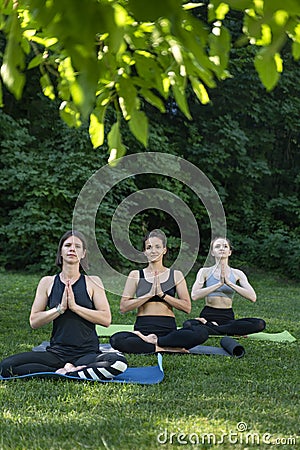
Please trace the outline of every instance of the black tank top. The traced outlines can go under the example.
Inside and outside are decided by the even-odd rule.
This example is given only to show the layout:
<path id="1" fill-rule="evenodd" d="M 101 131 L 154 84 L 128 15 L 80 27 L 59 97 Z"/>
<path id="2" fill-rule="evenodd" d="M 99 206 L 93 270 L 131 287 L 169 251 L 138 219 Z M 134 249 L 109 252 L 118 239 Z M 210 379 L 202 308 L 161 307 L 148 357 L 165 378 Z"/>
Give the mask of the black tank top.
<path id="1" fill-rule="evenodd" d="M 67 356 L 78 357 L 90 353 L 99 353 L 99 340 L 96 331 L 95 325 L 71 311 L 68 308 L 65 313 L 56 318 L 53 322 L 53 326 L 49 350 L 53 351 L 63 357 Z M 79 305 L 89 309 L 95 309 L 92 301 L 87 291 L 85 276 L 82 273 L 80 277 L 72 286 L 76 303 Z M 61 301 L 63 293 L 66 285 L 61 281 L 59 275 L 56 275 L 52 289 L 48 299 L 48 306 L 50 309 L 56 307 Z"/>
<path id="2" fill-rule="evenodd" d="M 136 291 L 136 296 L 139 297 L 146 295 L 151 289 L 153 283 L 148 282 L 145 278 L 143 269 L 139 269 L 139 280 Z M 176 287 L 174 277 L 174 269 L 170 269 L 169 278 L 163 283 L 161 283 L 161 287 L 163 292 L 173 297 L 175 297 L 176 291 Z M 163 302 L 165 301 L 158 296 L 154 296 L 147 301 L 148 302 Z"/>

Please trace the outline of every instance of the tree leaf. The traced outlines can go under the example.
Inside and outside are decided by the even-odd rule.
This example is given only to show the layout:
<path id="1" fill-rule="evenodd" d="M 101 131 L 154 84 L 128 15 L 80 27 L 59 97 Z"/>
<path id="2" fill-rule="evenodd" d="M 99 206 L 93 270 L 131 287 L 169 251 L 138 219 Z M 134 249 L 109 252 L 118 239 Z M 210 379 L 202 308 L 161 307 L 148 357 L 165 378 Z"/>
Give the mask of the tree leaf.
<path id="1" fill-rule="evenodd" d="M 121 76 L 116 84 L 116 88 L 118 93 L 119 99 L 119 104 L 122 111 L 123 117 L 127 120 L 129 120 L 137 106 L 137 91 L 131 80 L 127 77 Z"/>
<path id="2" fill-rule="evenodd" d="M 78 127 L 81 125 L 80 114 L 79 110 L 77 109 L 75 105 L 71 102 L 64 101 L 60 106 L 59 112 L 62 119 L 66 122 L 68 126 L 73 127 Z"/>
<path id="3" fill-rule="evenodd" d="M 117 165 L 117 160 L 122 157 L 126 153 L 126 149 L 122 142 L 122 140 L 120 132 L 120 128 L 119 119 L 118 121 L 114 123 L 110 130 L 108 134 L 108 142 L 110 157 L 109 155 L 108 163 L 113 166 Z"/>
<path id="4" fill-rule="evenodd" d="M 230 47 L 230 35 L 227 29 L 223 26 L 213 26 L 212 32 L 209 36 L 209 41 L 210 47 L 209 52 L 210 56 L 210 60 L 214 62 L 215 66 L 215 70 L 220 78 L 221 78 L 225 75 L 224 72 L 228 64 Z"/>
<path id="5" fill-rule="evenodd" d="M 103 144 L 104 140 L 104 123 L 106 108 L 106 106 L 103 107 L 99 106 L 94 109 L 94 110 L 90 116 L 89 134 L 94 148 L 100 147 Z"/>
<path id="6" fill-rule="evenodd" d="M 147 52 L 142 52 L 138 51 L 134 53 L 135 66 L 138 74 L 141 79 L 146 81 L 149 88 L 156 88 L 161 95 L 165 95 L 161 74 L 162 72 L 161 68 L 156 61 L 154 57 L 151 53 Z"/>
<path id="7" fill-rule="evenodd" d="M 260 52 L 256 56 L 254 61 L 255 67 L 258 73 L 260 79 L 268 91 L 271 91 L 275 86 L 279 79 L 279 74 L 277 70 L 277 65 L 275 60 L 275 56 L 269 51 L 264 50 Z"/>
<path id="8" fill-rule="evenodd" d="M 184 10 L 188 10 L 203 6 L 203 3 L 185 3 L 187 4 L 183 4 L 183 6 L 182 6 Z"/>
<path id="9" fill-rule="evenodd" d="M 292 53 L 295 60 L 299 60 L 300 58 L 300 43 L 295 41 L 292 44 Z"/>
<path id="10" fill-rule="evenodd" d="M 164 104 L 162 100 L 150 90 L 149 89 L 145 89 L 141 88 L 139 92 L 144 98 L 147 102 L 154 106 L 163 113 L 166 111 L 165 105 Z"/>
<path id="11" fill-rule="evenodd" d="M 250 8 L 253 7 L 253 0 L 226 0 L 226 2 L 230 7 L 231 8 L 240 11 L 242 11 Z M 211 0 L 211 3 L 218 5 L 220 2 L 220 0 Z"/>
<path id="12" fill-rule="evenodd" d="M 56 99 L 55 98 L 54 89 L 49 76 L 47 73 L 46 73 L 41 76 L 40 81 L 41 85 L 44 95 L 52 100 Z"/>
<path id="13" fill-rule="evenodd" d="M 209 96 L 203 84 L 196 78 L 192 76 L 190 76 L 190 80 L 192 85 L 193 90 L 195 93 L 197 97 L 202 104 L 206 104 L 210 102 Z"/>
<path id="14" fill-rule="evenodd" d="M 229 5 L 227 3 L 221 2 L 217 7 L 215 12 L 217 21 L 218 20 L 223 20 L 228 12 L 229 12 Z"/>
<path id="15" fill-rule="evenodd" d="M 87 118 L 91 111 L 95 103 L 95 99 L 98 80 L 98 68 L 95 60 L 89 59 L 85 59 L 85 69 L 80 72 L 76 80 L 71 86 L 71 91 L 74 102 L 81 112 L 83 118 Z"/>
<path id="16" fill-rule="evenodd" d="M 172 86 L 172 90 L 174 94 L 176 102 L 181 110 L 187 118 L 191 120 L 192 118 L 190 113 L 189 110 L 186 98 L 185 91 L 183 87 L 179 87 L 178 84 L 173 84 Z"/>
<path id="17" fill-rule="evenodd" d="M 300 5 L 298 0 L 285 0 L 284 2 L 281 0 L 274 0 L 268 1 L 264 0 L 264 12 L 267 17 L 270 13 L 272 14 L 276 11 L 284 10 L 288 12 L 291 15 L 299 15 L 300 13 Z"/>
<path id="18" fill-rule="evenodd" d="M 43 60 L 43 55 L 44 54 L 40 53 L 33 58 L 32 58 L 27 67 L 28 71 L 29 70 L 38 66 L 40 66 Z"/>
<path id="19" fill-rule="evenodd" d="M 145 113 L 144 112 L 135 110 L 132 114 L 131 118 L 129 121 L 129 127 L 131 131 L 134 135 L 144 146 L 145 147 L 147 147 L 148 141 L 148 119 Z"/>
<path id="20" fill-rule="evenodd" d="M 11 18 L 11 23 L 8 41 L 8 43 L 5 49 L 3 60 L 3 63 L 1 67 L 1 75 L 4 83 L 7 87 L 14 95 L 16 99 L 20 99 L 22 95 L 23 90 L 25 83 L 25 76 L 23 72 L 25 65 L 25 56 L 20 43 L 21 39 L 21 31 L 19 22 L 16 13 L 14 13 Z"/>
<path id="21" fill-rule="evenodd" d="M 181 12 L 181 6 L 182 2 L 179 0 L 153 0 L 149 1 L 133 0 L 128 0 L 129 6 L 135 17 L 139 21 L 154 21 L 161 17 L 168 17 L 171 15 Z"/>

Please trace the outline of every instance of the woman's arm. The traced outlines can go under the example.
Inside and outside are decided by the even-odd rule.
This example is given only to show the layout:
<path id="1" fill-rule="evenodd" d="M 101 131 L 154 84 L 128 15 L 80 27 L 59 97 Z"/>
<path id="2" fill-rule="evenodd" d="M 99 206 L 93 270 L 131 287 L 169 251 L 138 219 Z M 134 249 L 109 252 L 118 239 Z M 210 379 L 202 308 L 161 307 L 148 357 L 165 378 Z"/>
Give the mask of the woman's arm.
<path id="1" fill-rule="evenodd" d="M 151 290 L 147 295 L 140 297 L 134 297 L 136 292 L 137 286 L 139 279 L 139 270 L 135 270 L 131 271 L 126 281 L 123 293 L 121 298 L 120 305 L 120 312 L 123 314 L 134 309 L 138 308 L 144 304 L 151 298 L 155 295 L 153 290 L 154 284 L 152 286 Z"/>
<path id="2" fill-rule="evenodd" d="M 209 269 L 211 268 L 202 268 L 198 271 L 197 275 L 195 283 L 194 283 L 192 288 L 191 295 L 192 300 L 196 301 L 196 300 L 204 298 L 209 294 L 213 292 L 224 284 L 221 280 L 217 283 L 211 286 L 207 287 L 203 287 L 207 277 Z"/>
<path id="3" fill-rule="evenodd" d="M 171 306 L 179 310 L 181 310 L 189 314 L 191 311 L 191 302 L 187 286 L 186 281 L 181 271 L 175 270 L 174 273 L 174 277 L 176 286 L 176 290 L 178 298 L 172 296 L 168 294 L 164 296 L 163 300 Z M 162 291 L 157 294 L 161 297 L 164 293 Z"/>
<path id="4" fill-rule="evenodd" d="M 51 322 L 60 315 L 59 311 L 55 307 L 46 311 L 48 300 L 48 292 L 49 292 L 54 280 L 54 276 L 48 276 L 42 278 L 39 283 L 37 288 L 35 298 L 31 310 L 29 321 L 32 328 L 36 329 Z M 61 313 L 67 308 L 66 303 L 65 292 L 61 304 Z"/>
<path id="5" fill-rule="evenodd" d="M 88 321 L 92 323 L 101 325 L 107 327 L 111 324 L 111 313 L 110 308 L 102 282 L 100 278 L 96 276 L 86 276 L 85 278 L 89 294 L 93 301 L 95 309 L 91 309 L 81 306 L 76 303 L 72 287 L 70 284 L 67 284 L 68 304 L 69 309 L 81 317 Z"/>
<path id="6" fill-rule="evenodd" d="M 246 275 L 240 270 L 236 269 L 232 269 L 237 281 L 239 282 L 239 285 L 232 283 L 226 276 L 225 279 L 225 283 L 234 290 L 240 295 L 249 300 L 252 302 L 256 302 L 256 294 L 253 288 L 249 282 Z"/>

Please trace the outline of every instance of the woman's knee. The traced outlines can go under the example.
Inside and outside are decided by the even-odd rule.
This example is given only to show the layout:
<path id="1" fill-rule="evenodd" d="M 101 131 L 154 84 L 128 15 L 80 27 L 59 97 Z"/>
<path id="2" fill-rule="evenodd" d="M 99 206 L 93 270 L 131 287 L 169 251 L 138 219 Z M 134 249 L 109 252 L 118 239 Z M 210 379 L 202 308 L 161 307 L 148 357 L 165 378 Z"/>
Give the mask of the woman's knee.
<path id="1" fill-rule="evenodd" d="M 9 377 L 13 376 L 13 369 L 15 365 L 16 361 L 15 360 L 15 355 L 11 356 L 10 356 L 4 359 L 0 362 L 0 376 L 5 377 Z"/>
<path id="2" fill-rule="evenodd" d="M 199 320 L 195 319 L 190 319 L 186 320 L 183 324 L 183 328 L 191 328 L 197 326 L 201 327 L 199 326 L 204 325 Z"/>
<path id="3" fill-rule="evenodd" d="M 5 363 L 5 360 L 3 360 L 2 362 L 1 360 L 0 367 L 0 377 L 4 377 L 4 378 L 8 376 L 9 376 L 7 372 L 7 367 Z"/>
<path id="4" fill-rule="evenodd" d="M 110 337 L 110 344 L 112 348 L 120 351 L 124 351 L 124 349 L 126 346 L 126 344 L 124 348 L 125 341 L 126 343 L 126 338 L 128 337 L 128 333 L 126 332 L 117 332 Z"/>

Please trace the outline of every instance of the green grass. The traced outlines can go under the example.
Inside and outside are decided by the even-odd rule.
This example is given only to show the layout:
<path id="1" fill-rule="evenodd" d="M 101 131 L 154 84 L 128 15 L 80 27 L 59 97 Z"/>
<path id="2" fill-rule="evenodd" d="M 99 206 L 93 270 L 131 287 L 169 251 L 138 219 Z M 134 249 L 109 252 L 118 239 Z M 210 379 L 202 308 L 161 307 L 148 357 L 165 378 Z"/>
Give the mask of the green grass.
<path id="1" fill-rule="evenodd" d="M 297 338 L 296 342 L 289 344 L 242 340 L 247 353 L 244 358 L 238 359 L 217 356 L 175 355 L 163 355 L 165 378 L 161 384 L 148 386 L 33 379 L 26 381 L 19 380 L 0 383 L 0 450 L 109 449 L 135 450 L 187 448 L 241 449 L 256 448 L 264 449 L 279 448 L 296 449 L 300 447 L 299 426 L 299 307 L 300 285 L 265 273 L 251 273 L 251 281 L 258 294 L 258 301 L 255 305 L 236 296 L 234 303 L 237 317 L 249 316 L 265 318 L 268 332 L 288 330 Z M 30 350 L 34 346 L 49 338 L 51 326 L 31 331 L 28 321 L 29 313 L 39 276 L 6 273 L 2 272 L 0 276 L 0 334 L 0 358 L 22 351 Z M 135 314 L 119 315 L 119 298 L 109 294 L 114 323 L 133 323 Z M 129 357 L 130 365 L 154 365 L 157 361 L 155 355 L 143 356 L 133 355 Z M 191 317 L 198 315 L 202 302 L 194 302 Z M 238 423 L 246 423 L 247 431 L 237 432 Z M 179 312 L 177 317 L 179 325 L 187 317 Z M 190 286 L 194 279 L 192 275 L 187 279 Z M 198 438 L 201 444 L 192 445 Z"/>

